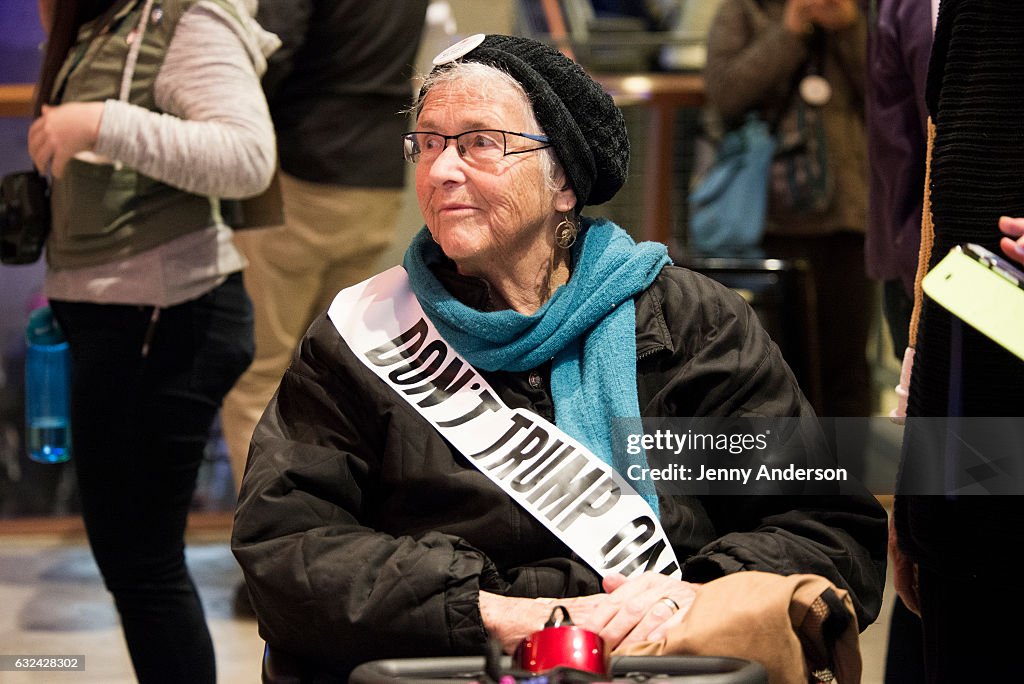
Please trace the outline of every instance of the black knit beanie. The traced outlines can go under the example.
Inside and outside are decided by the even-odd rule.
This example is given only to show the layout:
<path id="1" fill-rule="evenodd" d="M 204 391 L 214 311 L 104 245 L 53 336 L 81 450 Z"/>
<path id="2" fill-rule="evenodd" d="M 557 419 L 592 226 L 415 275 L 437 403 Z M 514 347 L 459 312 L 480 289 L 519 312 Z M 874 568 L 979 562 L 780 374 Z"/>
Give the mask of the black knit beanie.
<path id="1" fill-rule="evenodd" d="M 503 35 L 478 35 L 466 39 L 444 51 L 435 60 L 435 71 L 457 61 L 487 64 L 504 71 L 521 84 L 530 99 L 539 124 L 549 138 L 577 196 L 577 208 L 604 203 L 613 197 L 628 177 L 629 143 L 622 114 L 609 95 L 577 64 L 552 47 L 532 39 Z"/>

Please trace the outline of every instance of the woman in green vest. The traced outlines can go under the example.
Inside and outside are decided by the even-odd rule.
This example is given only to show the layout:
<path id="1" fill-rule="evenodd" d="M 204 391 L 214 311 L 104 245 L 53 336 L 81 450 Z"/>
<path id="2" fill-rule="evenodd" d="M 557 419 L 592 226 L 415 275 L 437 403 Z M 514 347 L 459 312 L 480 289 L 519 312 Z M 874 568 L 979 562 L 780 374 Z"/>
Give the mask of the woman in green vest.
<path id="1" fill-rule="evenodd" d="M 72 444 L 85 524 L 93 554 L 117 606 L 136 675 L 140 682 L 214 682 L 214 651 L 200 602 L 184 561 L 184 534 L 187 515 L 209 431 L 222 399 L 253 356 L 251 308 L 240 277 L 244 263 L 220 214 L 220 199 L 257 195 L 269 185 L 275 163 L 274 134 L 258 79 L 278 41 L 253 21 L 254 0 L 40 0 L 41 21 L 49 33 L 28 147 L 37 169 L 51 177 L 52 228 L 47 244 L 46 296 L 72 348 Z"/>

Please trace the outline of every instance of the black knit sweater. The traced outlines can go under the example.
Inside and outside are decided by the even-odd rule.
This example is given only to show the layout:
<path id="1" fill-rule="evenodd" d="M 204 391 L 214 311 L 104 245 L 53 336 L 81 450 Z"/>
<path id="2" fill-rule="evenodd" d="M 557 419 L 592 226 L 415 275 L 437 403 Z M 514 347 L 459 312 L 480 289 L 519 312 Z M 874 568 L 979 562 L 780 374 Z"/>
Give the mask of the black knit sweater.
<path id="1" fill-rule="evenodd" d="M 999 254 L 998 216 L 1024 217 L 1024 3 L 995 0 L 942 0 L 928 80 L 927 101 L 936 129 L 931 166 L 931 197 L 935 239 L 928 267 L 933 267 L 957 244 L 973 241 Z M 919 326 L 908 408 L 908 426 L 904 446 L 904 479 L 908 479 L 907 458 L 939 468 L 945 456 L 933 441 L 928 444 L 911 427 L 914 417 L 961 415 L 967 417 L 1021 416 L 1024 411 L 1024 362 L 964 324 L 961 355 L 950 354 L 954 320 L 948 312 L 926 297 Z M 953 499 L 938 497 L 897 497 L 897 517 L 901 546 L 920 562 L 973 575 L 994 567 L 980 556 L 1005 553 L 1007 540 L 1019 536 L 1024 524 L 1024 507 L 1016 497 L 964 496 Z M 1019 460 L 1024 452 L 1024 420 L 1001 422 L 1006 450 L 1001 456 Z M 953 408 L 949 403 L 951 376 L 962 380 L 960 400 Z M 951 373 L 950 358 L 961 358 L 961 367 Z M 965 553 L 968 544 L 979 552 Z"/>

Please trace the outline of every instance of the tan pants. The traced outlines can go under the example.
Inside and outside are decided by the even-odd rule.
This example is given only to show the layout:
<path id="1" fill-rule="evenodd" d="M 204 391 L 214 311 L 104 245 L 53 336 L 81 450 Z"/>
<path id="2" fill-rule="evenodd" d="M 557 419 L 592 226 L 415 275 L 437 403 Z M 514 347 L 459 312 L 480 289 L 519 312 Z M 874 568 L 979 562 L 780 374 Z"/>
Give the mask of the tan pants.
<path id="1" fill-rule="evenodd" d="M 225 399 L 220 417 L 237 486 L 241 481 L 253 429 L 273 395 L 301 337 L 315 318 L 329 306 L 338 291 L 377 273 L 377 260 L 393 240 L 402 194 L 401 190 L 340 187 L 307 182 L 282 173 L 280 177 L 285 223 L 281 226 L 235 232 L 234 241 L 250 263 L 244 274 L 245 285 L 254 305 L 256 358 Z"/>

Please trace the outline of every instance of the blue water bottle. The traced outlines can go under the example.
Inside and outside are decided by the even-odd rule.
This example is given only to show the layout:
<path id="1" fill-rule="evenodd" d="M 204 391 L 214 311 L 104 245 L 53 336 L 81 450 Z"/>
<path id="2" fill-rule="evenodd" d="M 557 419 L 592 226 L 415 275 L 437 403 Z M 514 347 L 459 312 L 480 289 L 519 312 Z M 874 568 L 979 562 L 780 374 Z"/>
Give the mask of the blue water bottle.
<path id="1" fill-rule="evenodd" d="M 42 307 L 31 311 L 26 331 L 27 346 L 25 367 L 26 421 L 29 457 L 34 461 L 50 464 L 62 463 L 70 460 L 71 452 L 69 412 L 70 364 L 69 346 L 49 307 Z"/>

